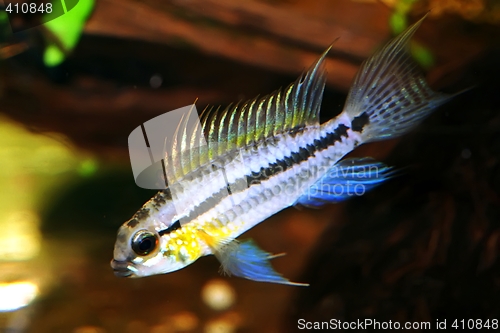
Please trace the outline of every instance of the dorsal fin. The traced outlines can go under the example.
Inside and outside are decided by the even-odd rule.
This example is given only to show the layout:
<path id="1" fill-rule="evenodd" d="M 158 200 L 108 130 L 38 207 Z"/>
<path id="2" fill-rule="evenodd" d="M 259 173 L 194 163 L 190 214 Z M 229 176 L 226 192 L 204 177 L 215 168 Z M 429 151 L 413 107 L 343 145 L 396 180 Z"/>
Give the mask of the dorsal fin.
<path id="1" fill-rule="evenodd" d="M 243 102 L 232 104 L 222 110 L 208 107 L 199 114 L 199 121 L 194 124 L 190 115 L 185 115 L 179 124 L 170 145 L 167 150 L 168 182 L 176 181 L 211 161 L 228 153 L 260 143 L 277 135 L 289 132 L 299 132 L 307 126 L 319 126 L 319 114 L 326 77 L 324 67 L 324 60 L 330 48 L 328 48 L 314 64 L 293 83 L 283 90 L 278 90 L 264 97 L 259 97 Z"/>

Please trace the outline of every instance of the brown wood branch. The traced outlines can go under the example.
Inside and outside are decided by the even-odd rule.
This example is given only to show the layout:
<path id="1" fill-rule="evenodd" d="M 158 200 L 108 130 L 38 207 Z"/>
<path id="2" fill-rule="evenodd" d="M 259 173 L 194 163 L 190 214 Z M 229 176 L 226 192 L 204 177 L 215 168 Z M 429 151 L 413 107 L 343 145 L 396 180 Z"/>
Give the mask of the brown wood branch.
<path id="1" fill-rule="evenodd" d="M 22 75 L 7 75 L 8 84 L 4 86 L 2 102 L 2 110 L 16 120 L 28 125 L 32 129 L 43 132 L 58 132 L 66 134 L 77 144 L 85 148 L 107 155 L 111 149 L 124 155 L 128 134 L 141 123 L 167 111 L 182 107 L 198 98 L 198 107 L 216 103 L 221 100 L 230 98 L 217 90 L 184 86 L 179 88 L 155 90 L 144 88 L 132 88 L 110 89 L 97 82 L 91 82 L 93 87 L 101 87 L 101 92 L 91 91 L 76 84 L 69 88 L 48 83 L 44 78 L 33 76 L 28 79 Z"/>
<path id="2" fill-rule="evenodd" d="M 299 45 L 308 46 L 317 51 L 322 51 L 334 39 L 341 37 L 333 44 L 332 53 L 339 53 L 362 60 L 370 55 L 371 51 L 378 46 L 384 36 L 388 36 L 389 32 L 387 28 L 382 31 L 376 27 L 371 30 L 355 30 L 356 21 L 349 26 L 337 23 L 337 16 L 343 15 L 335 10 L 335 6 L 331 5 L 331 15 L 327 20 L 304 13 L 293 7 L 284 5 L 278 6 L 256 1 L 210 0 L 168 0 L 172 5 L 197 16 L 211 19 L 239 29 L 249 28 L 262 33 L 269 37 L 274 36 L 293 42 Z M 390 12 L 373 6 L 374 10 L 385 16 Z"/>
<path id="3" fill-rule="evenodd" d="M 86 33 L 144 40 L 159 43 L 179 44 L 181 42 L 192 45 L 201 50 L 202 52 L 227 58 L 240 62 L 280 72 L 297 74 L 310 66 L 319 57 L 319 52 L 311 52 L 298 47 L 279 43 L 270 38 L 258 35 L 244 33 L 226 28 L 197 24 L 177 17 L 169 12 L 159 11 L 146 5 L 132 1 L 122 0 L 103 0 L 98 2 L 95 12 L 85 28 Z M 328 85 L 344 90 L 348 89 L 359 64 L 331 57 L 327 65 Z M 365 51 L 370 48 L 379 41 L 372 40 Z M 330 37 L 323 42 L 323 47 L 332 41 Z"/>
<path id="4" fill-rule="evenodd" d="M 387 23 L 389 12 L 383 6 L 375 4 L 361 4 L 345 0 L 330 3 L 319 1 L 322 9 L 328 9 L 329 15 L 321 15 L 317 11 L 304 11 L 305 2 L 299 1 L 294 5 L 272 5 L 252 0 L 239 1 L 225 0 L 172 0 L 161 2 L 154 0 L 100 0 L 85 29 L 85 33 L 138 40 L 184 47 L 189 45 L 205 53 L 277 72 L 297 75 L 312 64 L 323 50 L 338 36 L 328 56 L 327 68 L 328 74 L 327 85 L 344 91 L 348 90 L 359 64 L 390 36 Z M 468 35 L 439 26 L 429 18 L 418 32 L 424 41 L 423 46 L 430 45 L 439 65 L 429 73 L 430 83 L 439 82 L 444 77 L 448 77 L 444 85 L 457 78 L 462 69 L 485 50 L 485 41 L 474 34 Z M 447 24 L 452 28 L 458 24 L 452 22 Z"/>

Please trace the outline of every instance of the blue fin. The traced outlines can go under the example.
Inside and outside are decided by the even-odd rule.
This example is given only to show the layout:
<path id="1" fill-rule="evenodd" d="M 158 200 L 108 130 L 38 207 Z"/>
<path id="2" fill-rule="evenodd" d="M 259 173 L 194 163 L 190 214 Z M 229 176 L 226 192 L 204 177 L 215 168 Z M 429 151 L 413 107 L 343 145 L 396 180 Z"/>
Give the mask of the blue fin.
<path id="1" fill-rule="evenodd" d="M 374 160 L 370 158 L 353 158 L 343 160 L 335 165 L 321 178 L 315 183 L 298 199 L 296 203 L 304 206 L 317 208 L 329 203 L 336 203 L 350 198 L 354 196 L 360 196 L 394 175 L 394 170 L 383 163 Z"/>
<path id="2" fill-rule="evenodd" d="M 272 268 L 268 260 L 281 255 L 273 255 L 260 249 L 252 240 L 248 240 L 241 242 L 234 240 L 228 244 L 226 244 L 215 254 L 222 265 L 221 270 L 229 275 L 233 275 L 244 278 L 256 281 L 282 284 L 298 286 L 308 286 L 308 284 L 292 282 L 283 277 Z"/>

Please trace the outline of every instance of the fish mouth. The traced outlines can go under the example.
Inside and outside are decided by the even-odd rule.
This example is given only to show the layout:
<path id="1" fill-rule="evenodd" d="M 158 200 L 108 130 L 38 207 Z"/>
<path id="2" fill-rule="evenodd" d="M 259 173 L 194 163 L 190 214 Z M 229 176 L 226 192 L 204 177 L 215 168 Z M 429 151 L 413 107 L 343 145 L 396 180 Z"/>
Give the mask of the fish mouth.
<path id="1" fill-rule="evenodd" d="M 114 259 L 112 259 L 110 264 L 114 272 L 115 276 L 120 277 L 128 277 L 132 276 L 133 272 L 131 271 L 129 267 L 129 263 L 125 261 L 118 261 Z"/>

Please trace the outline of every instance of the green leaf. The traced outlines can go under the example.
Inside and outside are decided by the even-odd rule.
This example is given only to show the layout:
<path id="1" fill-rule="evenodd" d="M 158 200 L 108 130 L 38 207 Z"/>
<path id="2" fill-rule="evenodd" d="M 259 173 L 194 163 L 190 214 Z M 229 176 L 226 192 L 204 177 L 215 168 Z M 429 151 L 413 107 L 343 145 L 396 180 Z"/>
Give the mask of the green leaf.
<path id="1" fill-rule="evenodd" d="M 66 50 L 60 50 L 58 46 L 54 43 L 49 41 L 50 44 L 46 48 L 44 56 L 44 62 L 46 66 L 51 67 L 56 66 L 63 62 L 65 58 L 65 53 L 74 49 L 80 38 L 86 21 L 93 9 L 95 4 L 95 0 L 81 0 L 63 15 L 49 21 L 44 24 L 45 28 L 51 32 L 59 41 Z M 47 14 L 47 20 L 50 19 L 50 14 Z M 54 0 L 53 3 L 55 3 L 62 0 Z M 66 2 L 64 8 L 69 4 Z"/>
<path id="2" fill-rule="evenodd" d="M 53 67 L 58 65 L 64 61 L 65 57 L 65 56 L 64 52 L 59 49 L 56 45 L 51 44 L 46 47 L 44 54 L 44 64 L 48 67 Z"/>

